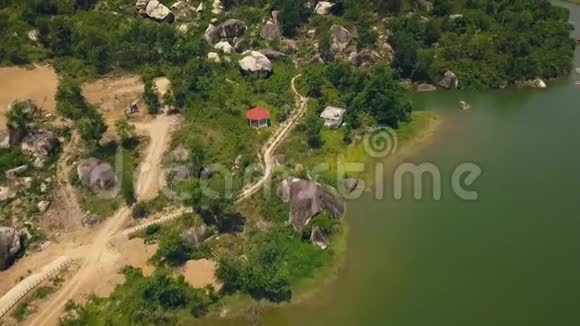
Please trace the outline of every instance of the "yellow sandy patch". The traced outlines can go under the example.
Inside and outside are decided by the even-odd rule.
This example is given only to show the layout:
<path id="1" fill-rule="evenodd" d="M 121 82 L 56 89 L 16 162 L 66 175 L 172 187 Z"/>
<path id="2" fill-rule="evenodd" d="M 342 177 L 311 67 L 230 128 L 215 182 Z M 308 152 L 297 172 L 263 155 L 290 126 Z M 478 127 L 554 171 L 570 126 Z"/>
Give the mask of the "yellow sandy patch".
<path id="1" fill-rule="evenodd" d="M 198 260 L 191 260 L 186 263 L 181 273 L 183 274 L 186 281 L 189 284 L 194 288 L 203 288 L 208 285 L 212 285 L 215 290 L 220 290 L 222 286 L 217 279 L 215 274 L 216 272 L 217 264 L 215 261 L 206 259 L 202 259 Z"/>
<path id="2" fill-rule="evenodd" d="M 17 100 L 31 100 L 45 112 L 54 112 L 56 107 L 55 96 L 58 85 L 58 75 L 51 66 L 45 65 L 36 65 L 28 67 L 17 66 L 0 68 L 0 129 L 4 129 L 6 122 L 5 114 L 8 110 L 9 105 Z"/>

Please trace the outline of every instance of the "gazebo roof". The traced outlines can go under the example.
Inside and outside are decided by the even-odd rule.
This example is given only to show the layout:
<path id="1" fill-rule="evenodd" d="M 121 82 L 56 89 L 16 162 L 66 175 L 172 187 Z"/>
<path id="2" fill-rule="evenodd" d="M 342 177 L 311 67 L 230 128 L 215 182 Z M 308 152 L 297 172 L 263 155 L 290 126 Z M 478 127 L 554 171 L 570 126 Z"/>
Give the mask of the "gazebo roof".
<path id="1" fill-rule="evenodd" d="M 258 106 L 246 112 L 246 118 L 249 120 L 264 120 L 270 118 L 270 111 L 262 107 Z"/>

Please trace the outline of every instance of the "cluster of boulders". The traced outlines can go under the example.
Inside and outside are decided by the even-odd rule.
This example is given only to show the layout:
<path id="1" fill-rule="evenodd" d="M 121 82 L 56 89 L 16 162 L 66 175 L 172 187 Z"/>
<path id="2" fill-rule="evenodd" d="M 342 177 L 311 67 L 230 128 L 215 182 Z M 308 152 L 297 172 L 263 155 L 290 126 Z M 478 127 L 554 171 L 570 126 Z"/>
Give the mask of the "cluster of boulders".
<path id="1" fill-rule="evenodd" d="M 8 227 L 0 226 L 0 270 L 3 270 L 9 267 L 14 261 L 22 249 L 22 242 L 21 240 L 22 236 L 21 232 L 13 228 Z"/>
<path id="2" fill-rule="evenodd" d="M 79 161 L 77 168 L 78 177 L 83 186 L 89 189 L 94 193 L 98 193 L 110 190 L 114 187 L 117 181 L 113 168 L 110 163 L 94 158 L 90 158 Z"/>
<path id="3" fill-rule="evenodd" d="M 21 150 L 25 153 L 31 155 L 34 159 L 33 165 L 38 168 L 43 168 L 50 157 L 57 152 L 60 145 L 59 139 L 53 131 L 46 129 L 30 130 L 24 137 L 21 142 Z"/>
<path id="4" fill-rule="evenodd" d="M 137 0 L 136 5 L 137 12 L 141 15 L 152 19 L 156 21 L 161 22 L 173 23 L 175 20 L 175 14 L 158 0 Z"/>
<path id="5" fill-rule="evenodd" d="M 538 77 L 532 80 L 529 80 L 517 83 L 517 86 L 521 87 L 538 88 L 542 89 L 547 88 L 547 83 L 546 85 L 545 81 Z"/>
<path id="6" fill-rule="evenodd" d="M 246 23 L 236 19 L 229 19 L 219 25 L 209 24 L 204 34 L 204 38 L 209 44 L 213 46 L 221 40 L 229 41 L 242 37 L 247 29 Z"/>
<path id="7" fill-rule="evenodd" d="M 279 190 L 281 197 L 284 202 L 289 203 L 290 208 L 289 213 L 289 222 L 297 232 L 301 232 L 304 228 L 311 220 L 324 211 L 328 212 L 332 216 L 337 219 L 343 218 L 345 211 L 345 204 L 335 192 L 331 192 L 321 185 L 313 181 L 294 178 L 288 178 L 281 183 Z M 320 239 L 313 230 L 311 237 Z M 316 243 L 318 240 L 312 240 Z"/>

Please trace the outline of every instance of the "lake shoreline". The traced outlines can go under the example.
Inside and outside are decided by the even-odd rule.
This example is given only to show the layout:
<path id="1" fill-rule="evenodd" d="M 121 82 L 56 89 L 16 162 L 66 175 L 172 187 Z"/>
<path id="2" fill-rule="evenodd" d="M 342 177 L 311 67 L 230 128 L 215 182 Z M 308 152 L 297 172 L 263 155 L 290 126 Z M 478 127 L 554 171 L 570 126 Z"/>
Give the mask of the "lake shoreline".
<path id="1" fill-rule="evenodd" d="M 265 301 L 257 301 L 246 295 L 235 295 L 225 299 L 211 312 L 203 319 L 204 324 L 210 324 L 217 321 L 226 321 L 253 320 L 270 310 L 292 305 L 298 305 L 310 299 L 338 280 L 340 271 L 346 262 L 350 229 L 349 221 L 345 218 L 341 224 L 341 232 L 332 239 L 330 248 L 334 253 L 332 261 L 315 272 L 314 276 L 300 281 L 293 287 L 294 293 L 291 302 L 278 304 Z M 399 150 L 388 157 L 380 160 L 370 159 L 364 164 L 375 163 L 397 164 L 403 161 L 408 157 L 419 151 L 432 141 L 441 123 L 441 119 L 439 115 L 429 111 L 419 111 L 413 113 L 413 121 L 404 125 L 398 130 L 399 140 Z M 366 191 L 371 189 L 375 184 L 370 180 L 374 179 L 374 168 L 365 174 Z M 347 202 L 347 215 L 348 213 L 348 200 Z"/>

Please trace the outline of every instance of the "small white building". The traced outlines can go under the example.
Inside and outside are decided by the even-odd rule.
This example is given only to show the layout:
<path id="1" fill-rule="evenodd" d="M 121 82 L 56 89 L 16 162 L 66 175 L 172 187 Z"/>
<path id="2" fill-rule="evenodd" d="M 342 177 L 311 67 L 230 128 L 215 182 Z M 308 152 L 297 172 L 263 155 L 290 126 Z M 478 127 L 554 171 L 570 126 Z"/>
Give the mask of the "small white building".
<path id="1" fill-rule="evenodd" d="M 329 128 L 339 128 L 342 124 L 344 119 L 345 109 L 336 107 L 329 106 L 324 109 L 320 116 L 325 121 L 324 125 Z"/>

